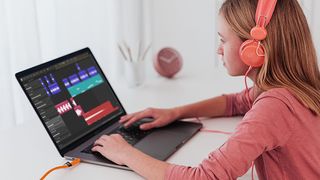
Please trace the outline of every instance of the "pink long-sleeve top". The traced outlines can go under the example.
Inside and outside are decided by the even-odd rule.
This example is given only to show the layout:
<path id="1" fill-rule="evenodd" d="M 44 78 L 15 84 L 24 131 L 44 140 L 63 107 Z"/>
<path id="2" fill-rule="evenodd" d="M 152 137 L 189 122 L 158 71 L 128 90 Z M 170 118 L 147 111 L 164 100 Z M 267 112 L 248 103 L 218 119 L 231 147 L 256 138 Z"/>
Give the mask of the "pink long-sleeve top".
<path id="1" fill-rule="evenodd" d="M 253 160 L 257 173 L 260 180 L 278 180 L 282 179 L 295 180 L 320 180 L 320 117 L 313 114 L 310 110 L 305 107 L 287 90 L 283 88 L 276 88 L 267 91 L 260 94 L 251 107 L 245 97 L 245 91 L 235 94 L 226 95 L 227 101 L 226 116 L 245 115 L 237 127 L 235 131 L 231 136 L 221 147 L 214 151 L 197 167 L 190 167 L 171 164 L 167 169 L 165 179 L 220 179 L 224 180 L 229 179 L 234 179 L 245 174 L 250 167 Z"/>

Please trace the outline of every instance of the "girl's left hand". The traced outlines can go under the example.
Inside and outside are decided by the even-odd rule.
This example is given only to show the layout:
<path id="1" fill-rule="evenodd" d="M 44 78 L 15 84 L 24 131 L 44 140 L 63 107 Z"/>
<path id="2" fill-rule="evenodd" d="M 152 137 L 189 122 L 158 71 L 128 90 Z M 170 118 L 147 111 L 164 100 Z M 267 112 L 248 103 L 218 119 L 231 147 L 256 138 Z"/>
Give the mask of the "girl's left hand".
<path id="1" fill-rule="evenodd" d="M 113 134 L 109 136 L 105 135 L 101 136 L 100 138 L 95 141 L 94 146 L 91 151 L 95 151 L 100 153 L 108 159 L 120 165 L 123 165 L 127 155 L 130 154 L 129 152 L 133 147 L 125 141 L 121 135 L 117 134 Z"/>

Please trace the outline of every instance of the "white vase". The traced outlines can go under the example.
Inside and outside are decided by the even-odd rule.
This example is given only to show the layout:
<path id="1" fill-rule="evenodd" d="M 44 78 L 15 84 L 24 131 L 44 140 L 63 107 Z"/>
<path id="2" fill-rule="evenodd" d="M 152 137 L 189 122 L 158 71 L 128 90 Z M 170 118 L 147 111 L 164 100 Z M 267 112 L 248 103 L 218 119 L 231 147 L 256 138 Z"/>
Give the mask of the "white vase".
<path id="1" fill-rule="evenodd" d="M 137 61 L 135 62 L 125 61 L 125 76 L 127 83 L 129 87 L 135 87 L 139 86 L 144 83 L 143 82 L 145 77 L 145 65 L 144 61 Z"/>

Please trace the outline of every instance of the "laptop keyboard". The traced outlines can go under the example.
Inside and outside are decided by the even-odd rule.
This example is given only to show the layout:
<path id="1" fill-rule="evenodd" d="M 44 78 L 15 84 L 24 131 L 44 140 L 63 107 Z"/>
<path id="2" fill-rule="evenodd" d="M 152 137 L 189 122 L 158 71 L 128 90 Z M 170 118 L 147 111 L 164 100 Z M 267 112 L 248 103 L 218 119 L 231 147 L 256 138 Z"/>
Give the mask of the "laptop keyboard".
<path id="1" fill-rule="evenodd" d="M 110 134 L 120 134 L 129 144 L 133 145 L 146 136 L 151 133 L 151 130 L 143 131 L 145 130 L 140 130 L 139 126 L 143 123 L 145 123 L 141 121 L 138 121 L 131 125 L 130 127 L 126 128 L 122 126 L 117 129 Z M 91 144 L 91 145 L 85 148 L 82 152 L 90 154 L 99 154 L 101 153 L 91 151 L 92 147 L 93 149 L 93 144 Z"/>

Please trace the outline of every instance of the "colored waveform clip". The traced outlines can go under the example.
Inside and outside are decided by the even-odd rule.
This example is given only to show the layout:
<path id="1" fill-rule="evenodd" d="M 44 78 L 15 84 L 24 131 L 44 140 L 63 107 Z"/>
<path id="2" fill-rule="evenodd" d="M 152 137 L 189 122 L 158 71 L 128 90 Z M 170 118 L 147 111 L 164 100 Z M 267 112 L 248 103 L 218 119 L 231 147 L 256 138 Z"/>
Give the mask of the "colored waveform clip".
<path id="1" fill-rule="evenodd" d="M 78 74 L 74 74 L 70 76 L 69 75 L 69 79 L 72 85 L 75 85 L 80 82 L 80 80 L 78 76 L 76 75 Z"/>
<path id="2" fill-rule="evenodd" d="M 54 95 L 59 93 L 60 91 L 61 93 L 61 90 L 52 74 L 50 74 L 51 81 L 51 83 L 48 79 L 46 75 L 45 78 L 48 84 L 49 89 L 51 93 L 52 94 Z"/>
<path id="3" fill-rule="evenodd" d="M 74 110 L 78 117 L 79 116 L 80 117 L 81 116 L 85 113 L 84 112 L 81 106 L 76 106 L 75 105 Z"/>
<path id="4" fill-rule="evenodd" d="M 73 109 L 72 108 L 72 107 L 68 100 L 66 100 L 56 105 L 55 106 L 56 109 L 59 114 L 61 115 Z"/>
<path id="5" fill-rule="evenodd" d="M 54 84 L 50 85 L 49 86 L 50 92 L 54 95 L 60 93 L 58 92 L 62 92 L 61 91 L 57 83 Z"/>
<path id="6" fill-rule="evenodd" d="M 48 85 L 51 84 L 47 76 L 44 76 L 45 79 Z"/>
<path id="7" fill-rule="evenodd" d="M 79 83 L 68 88 L 67 88 L 71 96 L 74 97 L 82 93 L 83 93 L 92 88 L 95 87 L 100 84 L 104 82 L 103 81 L 102 77 L 98 74 L 85 80 Z"/>
<path id="8" fill-rule="evenodd" d="M 81 69 L 78 63 L 76 63 L 76 67 L 79 72 Z"/>
<path id="9" fill-rule="evenodd" d="M 72 96 L 70 99 L 70 100 L 73 106 L 77 106 L 77 104 L 73 98 Z"/>
<path id="10" fill-rule="evenodd" d="M 79 117 L 83 117 L 88 125 L 90 125 L 100 120 L 104 117 L 117 110 L 118 108 L 119 107 L 114 107 L 110 101 L 107 101 L 88 111 L 89 112 L 84 112 L 81 106 L 82 105 L 77 105 L 77 104 L 73 98 L 70 98 L 70 100 L 73 106 L 74 106 L 73 109 L 77 115 Z"/>
<path id="11" fill-rule="evenodd" d="M 83 70 L 78 73 L 79 76 L 82 81 L 88 79 L 89 77 L 89 76 L 86 71 Z"/>
<path id="12" fill-rule="evenodd" d="M 77 70 L 80 72 L 78 74 L 79 76 L 82 81 L 88 79 L 86 78 L 90 78 L 89 77 L 88 73 L 84 70 L 81 70 L 81 69 L 78 63 L 76 63 Z"/>
<path id="13" fill-rule="evenodd" d="M 72 87 L 71 86 L 71 85 L 67 78 L 65 78 L 62 80 L 66 88 Z"/>
<path id="14" fill-rule="evenodd" d="M 48 96 L 52 96 L 51 95 L 44 83 L 40 77 L 39 80 L 41 84 L 45 90 Z"/>
<path id="15" fill-rule="evenodd" d="M 87 124 L 90 125 L 100 120 L 104 117 L 118 109 L 118 107 L 113 107 L 113 106 L 110 101 L 107 101 L 102 104 L 85 113 L 83 112 L 82 116 L 83 116 Z"/>
<path id="16" fill-rule="evenodd" d="M 94 76 L 98 73 L 95 67 L 93 66 L 91 67 L 90 67 L 87 69 L 89 73 L 90 76 Z"/>
<path id="17" fill-rule="evenodd" d="M 99 75 L 97 70 L 96 67 L 92 66 L 84 70 L 81 69 L 78 63 L 75 64 L 75 65 L 77 69 L 80 72 L 73 74 L 67 78 L 65 78 L 62 80 L 65 86 L 68 90 L 71 96 L 74 97 L 80 94 L 85 92 L 90 89 L 104 82 L 101 76 Z"/>
<path id="18" fill-rule="evenodd" d="M 50 74 L 50 81 L 49 78 L 46 76 L 44 76 L 45 81 L 47 84 L 47 85 L 43 82 L 41 78 L 39 79 L 43 87 L 46 91 L 46 92 L 48 95 L 48 96 L 57 94 L 61 92 L 61 90 L 52 74 Z"/>

